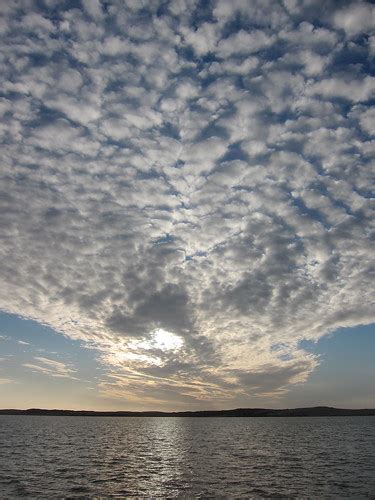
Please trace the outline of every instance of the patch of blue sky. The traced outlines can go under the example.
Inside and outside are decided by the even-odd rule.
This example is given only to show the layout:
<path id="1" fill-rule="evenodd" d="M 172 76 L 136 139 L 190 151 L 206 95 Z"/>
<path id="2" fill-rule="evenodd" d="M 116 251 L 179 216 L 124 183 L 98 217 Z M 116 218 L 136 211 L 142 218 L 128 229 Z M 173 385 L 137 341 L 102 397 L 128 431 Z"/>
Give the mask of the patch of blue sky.
<path id="1" fill-rule="evenodd" d="M 104 369 L 97 361 L 97 352 L 84 346 L 82 342 L 67 337 L 40 323 L 11 314 L 0 312 L 0 358 L 8 358 L 9 361 L 5 367 L 7 371 L 7 376 L 18 378 L 20 374 L 30 374 L 30 370 L 22 369 L 24 363 L 40 364 L 33 358 L 42 357 L 69 364 L 76 371 L 75 377 L 92 379 L 93 375 L 104 373 Z"/>
<path id="2" fill-rule="evenodd" d="M 311 374 L 305 383 L 293 387 L 284 399 L 290 406 L 302 406 L 325 405 L 343 407 L 375 407 L 375 365 L 374 361 L 375 345 L 375 324 L 371 324 L 348 328 L 341 328 L 315 342 L 304 340 L 299 343 L 299 347 L 312 354 L 319 356 L 320 364 Z"/>

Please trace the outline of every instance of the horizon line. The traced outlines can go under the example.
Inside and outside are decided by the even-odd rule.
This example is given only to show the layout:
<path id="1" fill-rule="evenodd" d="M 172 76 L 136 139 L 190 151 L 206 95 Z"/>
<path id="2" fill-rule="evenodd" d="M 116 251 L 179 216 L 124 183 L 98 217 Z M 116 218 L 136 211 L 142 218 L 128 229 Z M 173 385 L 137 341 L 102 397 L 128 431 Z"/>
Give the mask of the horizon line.
<path id="1" fill-rule="evenodd" d="M 375 416 L 375 408 L 339 408 L 328 406 L 313 406 L 308 407 L 284 408 L 280 409 L 259 407 L 249 408 L 240 407 L 236 408 L 216 410 L 194 410 L 172 411 L 146 410 L 139 411 L 125 410 L 76 410 L 55 408 L 51 409 L 33 407 L 25 409 L 7 408 L 0 409 L 0 415 L 21 415 L 82 416 L 247 416 L 251 417 L 262 416 L 351 416 L 359 415 L 368 416 Z"/>

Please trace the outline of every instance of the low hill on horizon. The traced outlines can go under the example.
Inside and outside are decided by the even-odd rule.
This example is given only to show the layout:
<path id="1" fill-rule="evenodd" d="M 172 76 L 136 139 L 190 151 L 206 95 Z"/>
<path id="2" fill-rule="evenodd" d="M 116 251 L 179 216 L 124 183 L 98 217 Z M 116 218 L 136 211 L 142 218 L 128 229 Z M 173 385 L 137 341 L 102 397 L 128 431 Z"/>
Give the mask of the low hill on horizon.
<path id="1" fill-rule="evenodd" d="M 287 417 L 326 416 L 375 416 L 375 409 L 347 409 L 322 406 L 314 407 L 283 409 L 249 408 L 241 408 L 225 410 L 212 410 L 190 411 L 173 412 L 151 411 L 144 411 L 140 412 L 132 411 L 107 411 L 73 410 L 31 408 L 25 410 L 15 409 L 0 409 L 0 415 L 59 416 L 87 416 L 110 417 L 137 417 L 141 416 L 150 417 Z"/>

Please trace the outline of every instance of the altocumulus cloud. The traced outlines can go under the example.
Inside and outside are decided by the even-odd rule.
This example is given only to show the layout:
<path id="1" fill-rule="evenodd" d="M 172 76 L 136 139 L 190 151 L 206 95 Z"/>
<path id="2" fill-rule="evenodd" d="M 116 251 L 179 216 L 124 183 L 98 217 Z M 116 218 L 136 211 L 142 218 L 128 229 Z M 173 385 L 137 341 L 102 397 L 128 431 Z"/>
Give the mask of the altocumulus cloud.
<path id="1" fill-rule="evenodd" d="M 320 361 L 297 347 L 302 339 L 316 340 L 335 328 L 372 322 L 371 225 L 374 216 L 370 190 L 375 115 L 369 104 L 374 97 L 375 78 L 370 75 L 374 48 L 374 5 L 368 2 L 235 0 L 115 1 L 17 1 L 1 3 L 1 212 L 0 306 L 4 310 L 37 320 L 98 350 L 108 375 L 99 383 L 104 395 L 149 403 L 198 406 L 234 400 L 251 403 L 256 397 L 281 395 L 292 384 L 303 382 Z M 29 368 L 57 376 L 72 376 L 71 369 L 41 357 Z"/>

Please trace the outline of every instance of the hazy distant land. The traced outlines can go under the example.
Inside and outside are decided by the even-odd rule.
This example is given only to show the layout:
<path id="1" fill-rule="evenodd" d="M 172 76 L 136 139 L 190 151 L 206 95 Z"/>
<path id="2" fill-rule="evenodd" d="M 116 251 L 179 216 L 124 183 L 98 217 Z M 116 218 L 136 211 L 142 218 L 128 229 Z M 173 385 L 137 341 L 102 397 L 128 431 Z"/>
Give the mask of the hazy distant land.
<path id="1" fill-rule="evenodd" d="M 35 408 L 23 410 L 15 409 L 0 409 L 0 415 L 26 415 L 65 416 L 87 416 L 110 417 L 137 417 L 141 416 L 150 417 L 274 417 L 335 416 L 375 416 L 375 409 L 346 409 L 322 406 L 314 407 L 287 409 L 244 408 L 225 410 L 190 411 L 174 412 L 146 411 L 141 412 L 125 411 L 101 411 L 79 410 L 69 410 L 51 409 L 53 410 Z"/>

